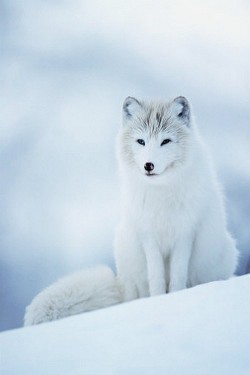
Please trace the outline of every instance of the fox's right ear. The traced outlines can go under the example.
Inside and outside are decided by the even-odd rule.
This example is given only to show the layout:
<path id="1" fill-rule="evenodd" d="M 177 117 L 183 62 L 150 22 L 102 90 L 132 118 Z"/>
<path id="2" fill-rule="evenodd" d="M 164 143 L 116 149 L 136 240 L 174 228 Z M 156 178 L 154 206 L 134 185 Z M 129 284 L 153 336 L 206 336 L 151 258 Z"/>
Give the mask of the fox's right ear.
<path id="1" fill-rule="evenodd" d="M 174 110 L 178 118 L 182 120 L 185 125 L 190 126 L 190 105 L 188 101 L 185 97 L 181 96 L 179 96 L 173 100 L 174 106 Z"/>
<path id="2" fill-rule="evenodd" d="M 131 119 L 142 107 L 141 103 L 136 99 L 132 97 L 127 97 L 124 102 L 123 107 L 123 115 L 124 119 Z"/>

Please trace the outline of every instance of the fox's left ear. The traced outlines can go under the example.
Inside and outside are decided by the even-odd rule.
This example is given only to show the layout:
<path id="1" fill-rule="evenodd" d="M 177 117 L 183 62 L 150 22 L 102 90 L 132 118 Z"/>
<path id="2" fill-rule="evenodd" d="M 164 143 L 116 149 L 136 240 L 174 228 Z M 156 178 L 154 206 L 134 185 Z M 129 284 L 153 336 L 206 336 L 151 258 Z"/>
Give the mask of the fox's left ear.
<path id="1" fill-rule="evenodd" d="M 178 118 L 181 119 L 186 126 L 190 126 L 190 111 L 191 113 L 190 105 L 188 101 L 185 97 L 181 96 L 179 96 L 173 100 L 174 108 L 175 113 Z"/>
<path id="2" fill-rule="evenodd" d="M 142 105 L 141 104 L 138 100 L 133 97 L 127 97 L 124 102 L 123 105 L 123 113 L 124 119 L 131 119 L 136 113 L 142 109 Z"/>

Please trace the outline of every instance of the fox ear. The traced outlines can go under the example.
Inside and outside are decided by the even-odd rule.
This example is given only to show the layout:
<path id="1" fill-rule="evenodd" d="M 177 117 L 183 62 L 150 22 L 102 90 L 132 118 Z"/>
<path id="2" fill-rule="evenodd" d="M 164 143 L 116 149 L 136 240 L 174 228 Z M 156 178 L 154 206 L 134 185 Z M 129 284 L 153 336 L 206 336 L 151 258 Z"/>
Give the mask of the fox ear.
<path id="1" fill-rule="evenodd" d="M 132 97 L 127 97 L 124 102 L 123 107 L 123 114 L 125 119 L 129 119 L 133 117 L 136 112 L 141 109 L 142 106 L 140 102 L 136 99 Z"/>
<path id="2" fill-rule="evenodd" d="M 176 116 L 184 122 L 186 126 L 190 126 L 190 105 L 188 101 L 185 97 L 181 96 L 179 96 L 173 100 L 173 102 L 175 105 L 175 112 Z"/>

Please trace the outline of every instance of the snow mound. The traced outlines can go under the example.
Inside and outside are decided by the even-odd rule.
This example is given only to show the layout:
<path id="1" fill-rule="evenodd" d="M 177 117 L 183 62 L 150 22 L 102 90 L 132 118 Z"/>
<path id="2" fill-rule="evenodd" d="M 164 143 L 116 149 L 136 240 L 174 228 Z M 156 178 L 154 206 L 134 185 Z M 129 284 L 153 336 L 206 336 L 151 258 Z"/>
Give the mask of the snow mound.
<path id="1" fill-rule="evenodd" d="M 1 373 L 5 375 L 50 375 L 55 374 L 66 375 L 99 374 L 103 375 L 118 374 L 187 375 L 185 374 L 210 375 L 241 375 L 250 373 L 250 274 L 225 281 L 215 282 L 167 295 L 139 300 L 53 322 L 1 333 L 0 340 L 2 356 Z"/>

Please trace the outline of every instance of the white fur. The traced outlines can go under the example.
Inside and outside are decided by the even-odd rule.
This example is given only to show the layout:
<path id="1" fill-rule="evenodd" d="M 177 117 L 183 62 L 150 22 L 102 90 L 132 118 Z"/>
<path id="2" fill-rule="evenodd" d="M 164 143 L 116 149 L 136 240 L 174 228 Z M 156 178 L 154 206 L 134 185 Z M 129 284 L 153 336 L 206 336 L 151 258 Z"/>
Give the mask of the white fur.
<path id="1" fill-rule="evenodd" d="M 30 306 L 26 307 L 26 312 L 24 320 L 24 325 L 32 325 L 54 320 L 88 311 L 95 310 L 122 302 L 122 299 L 119 287 L 114 274 L 108 267 L 100 266 L 95 268 L 78 272 L 63 278 L 50 286 L 37 295 L 33 300 Z"/>
<path id="2" fill-rule="evenodd" d="M 128 98 L 124 105 L 125 109 L 124 124 L 120 133 L 118 150 L 119 154 L 121 175 L 123 182 L 123 203 L 121 221 L 115 241 L 115 254 L 118 276 L 125 289 L 126 300 L 175 291 L 210 281 L 229 278 L 235 271 L 237 259 L 237 251 L 233 240 L 227 231 L 222 195 L 206 150 L 201 140 L 192 117 L 190 105 L 185 98 L 178 98 L 167 103 L 139 103 L 136 99 L 137 107 L 133 104 L 130 113 L 130 104 L 134 98 Z M 154 164 L 153 176 L 147 175 L 144 166 L 147 161 Z M 163 139 L 171 139 L 169 143 L 161 146 Z M 137 139 L 145 140 L 145 146 L 138 144 Z M 157 119 L 157 113 L 161 115 L 161 125 Z M 187 111 L 182 114 L 184 106 Z"/>
<path id="3" fill-rule="evenodd" d="M 196 128 L 188 101 L 182 96 L 166 103 L 152 103 L 140 102 L 133 98 L 127 98 L 124 104 L 123 117 L 123 125 L 118 136 L 118 153 L 122 185 L 122 196 L 121 219 L 116 234 L 114 243 L 117 272 L 117 278 L 105 268 L 87 271 L 71 276 L 48 288 L 35 298 L 27 309 L 25 324 L 33 324 L 103 307 L 124 301 L 176 291 L 202 283 L 229 278 L 233 275 L 237 264 L 237 252 L 234 241 L 227 230 L 222 195 L 210 160 Z M 145 170 L 145 163 L 152 163 L 155 168 L 149 172 Z M 161 145 L 164 139 L 171 140 L 167 144 Z M 143 140 L 144 145 L 137 143 L 138 139 Z"/>

